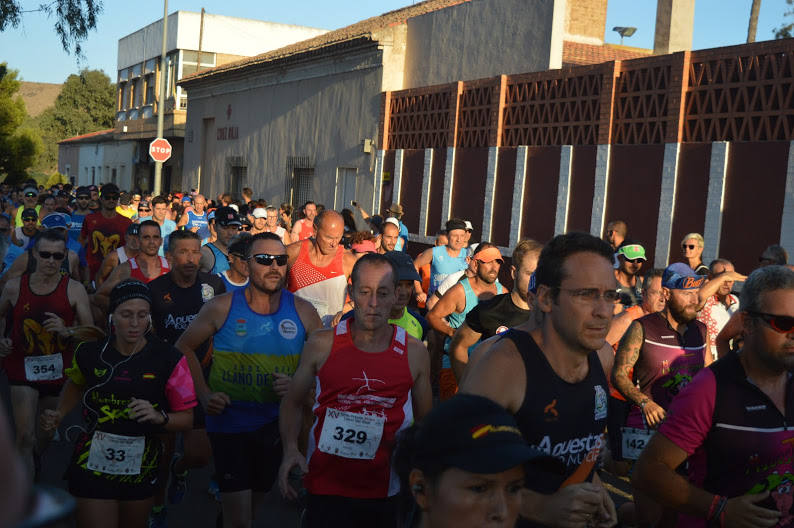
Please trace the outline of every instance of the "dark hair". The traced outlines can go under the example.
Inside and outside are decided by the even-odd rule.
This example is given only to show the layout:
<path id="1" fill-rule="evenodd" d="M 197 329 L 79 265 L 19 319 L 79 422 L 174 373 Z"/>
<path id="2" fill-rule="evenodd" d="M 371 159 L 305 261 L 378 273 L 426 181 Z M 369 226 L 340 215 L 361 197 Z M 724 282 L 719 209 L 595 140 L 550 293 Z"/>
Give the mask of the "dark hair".
<path id="1" fill-rule="evenodd" d="M 556 236 L 545 246 L 541 252 L 535 274 L 537 284 L 546 286 L 550 288 L 559 288 L 562 282 L 566 277 L 563 266 L 566 259 L 572 255 L 584 252 L 592 253 L 601 256 L 612 265 L 613 259 L 613 249 L 608 243 L 587 233 L 574 232 Z"/>
<path id="2" fill-rule="evenodd" d="M 513 250 L 511 260 L 513 266 L 517 269 L 520 267 L 522 261 L 528 254 L 541 252 L 544 245 L 532 239 L 527 239 L 519 242 Z"/>
<path id="3" fill-rule="evenodd" d="M 156 221 L 152 220 L 145 220 L 141 222 L 140 223 L 140 229 L 139 233 L 142 233 L 143 227 L 149 226 L 150 227 L 155 227 L 158 229 L 158 233 L 162 234 L 161 233 L 161 226 Z"/>
<path id="4" fill-rule="evenodd" d="M 170 202 L 164 196 L 160 195 L 158 195 L 152 199 L 150 203 L 153 209 L 156 204 L 166 204 L 166 205 Z"/>
<path id="5" fill-rule="evenodd" d="M 228 251 L 229 255 L 233 254 L 242 256 L 244 258 L 248 255 L 252 237 L 251 233 L 242 232 L 232 238 L 228 246 Z M 267 234 L 273 234 L 272 232 Z"/>
<path id="6" fill-rule="evenodd" d="M 244 187 L 241 192 L 243 196 L 248 197 L 252 197 L 253 193 L 253 191 L 252 189 L 248 187 Z"/>
<path id="7" fill-rule="evenodd" d="M 50 229 L 47 229 L 37 234 L 34 244 L 35 249 L 38 250 L 41 241 L 45 240 L 53 242 L 62 242 L 66 246 L 66 241 L 64 237 L 63 231 L 59 230 L 62 228 L 54 228 Z"/>
<path id="8" fill-rule="evenodd" d="M 356 225 L 354 217 L 352 211 L 346 208 L 342 210 L 342 215 L 345 227 L 351 232 L 356 231 Z"/>
<path id="9" fill-rule="evenodd" d="M 771 265 L 763 267 L 757 269 L 751 273 L 743 285 L 740 295 L 740 310 L 747 312 L 762 312 L 761 299 L 762 294 L 771 291 L 786 289 L 794 289 L 794 271 L 785 266 L 779 265 Z"/>
<path id="10" fill-rule="evenodd" d="M 279 236 L 274 233 L 270 232 L 262 232 L 254 235 L 248 240 L 248 244 L 247 249 L 245 255 L 250 258 L 252 248 L 255 242 L 262 240 L 267 240 L 279 242 L 283 245 L 283 242 Z"/>
<path id="11" fill-rule="evenodd" d="M 400 482 L 401 486 L 400 498 L 398 505 L 398 526 L 415 526 L 419 516 L 414 516 L 416 505 L 411 492 L 409 482 L 410 471 L 415 468 L 421 470 L 429 485 L 434 485 L 439 477 L 448 467 L 440 462 L 438 458 L 430 457 L 416 457 L 415 454 L 423 451 L 423 446 L 418 440 L 419 425 L 415 423 L 409 427 L 399 432 L 396 439 L 396 444 L 392 457 L 392 467 Z"/>
<path id="12" fill-rule="evenodd" d="M 360 267 L 364 265 L 386 265 L 390 267 L 392 274 L 393 284 L 396 289 L 399 282 L 399 276 L 398 271 L 392 260 L 381 254 L 373 253 L 367 253 L 360 258 L 355 263 L 350 276 L 352 286 L 355 287 L 358 281 Z"/>
<path id="13" fill-rule="evenodd" d="M 712 260 L 709 265 L 709 270 L 712 274 L 714 269 L 714 268 L 717 264 L 721 264 L 724 266 L 730 265 L 733 266 L 733 264 L 730 260 L 723 258 L 717 258 L 713 260 Z"/>
<path id="14" fill-rule="evenodd" d="M 642 288 L 643 291 L 647 291 L 653 279 L 657 277 L 662 278 L 664 273 L 664 269 L 658 268 L 652 268 L 645 273 L 643 277 Z"/>
<path id="15" fill-rule="evenodd" d="M 186 240 L 195 240 L 200 242 L 200 238 L 198 234 L 192 231 L 188 230 L 176 230 L 168 235 L 168 243 L 169 251 L 173 249 L 175 241 Z"/>
<path id="16" fill-rule="evenodd" d="M 478 243 L 474 250 L 475 251 L 471 254 L 471 258 L 473 259 L 475 255 L 486 249 L 494 247 L 494 248 L 498 247 L 496 245 L 487 241 L 483 241 L 479 243 Z"/>

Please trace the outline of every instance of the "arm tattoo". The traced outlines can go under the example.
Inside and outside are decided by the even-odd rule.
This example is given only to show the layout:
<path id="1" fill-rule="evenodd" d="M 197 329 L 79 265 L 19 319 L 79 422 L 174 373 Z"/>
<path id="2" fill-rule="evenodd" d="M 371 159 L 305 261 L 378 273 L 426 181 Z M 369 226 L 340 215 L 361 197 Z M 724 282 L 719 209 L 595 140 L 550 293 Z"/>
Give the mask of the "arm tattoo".
<path id="1" fill-rule="evenodd" d="M 633 384 L 630 374 L 639 358 L 640 353 L 644 340 L 644 333 L 641 324 L 635 321 L 631 324 L 621 340 L 616 354 L 615 361 L 612 373 L 612 380 L 615 387 L 629 401 L 637 404 L 647 397 Z"/>

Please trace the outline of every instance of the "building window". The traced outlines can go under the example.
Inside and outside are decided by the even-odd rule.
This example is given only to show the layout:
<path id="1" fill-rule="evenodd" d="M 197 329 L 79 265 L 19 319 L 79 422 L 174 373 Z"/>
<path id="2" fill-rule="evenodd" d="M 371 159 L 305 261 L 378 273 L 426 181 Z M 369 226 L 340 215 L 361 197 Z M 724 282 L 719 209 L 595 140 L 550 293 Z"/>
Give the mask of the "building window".
<path id="1" fill-rule="evenodd" d="M 91 184 L 96 184 L 96 176 L 95 167 L 91 167 Z"/>
<path id="2" fill-rule="evenodd" d="M 125 102 L 126 102 L 125 98 L 127 87 L 127 82 L 119 83 L 118 92 L 118 110 L 120 111 L 126 109 Z"/>
<path id="3" fill-rule="evenodd" d="M 215 53 L 202 51 L 200 59 L 201 63 L 200 68 L 198 64 L 198 52 L 190 50 L 183 50 L 182 55 L 182 77 L 185 77 L 197 72 L 199 69 L 203 69 L 214 67 L 216 59 Z"/>
<path id="4" fill-rule="evenodd" d="M 286 167 L 286 186 L 285 193 L 293 207 L 297 208 L 301 206 L 308 200 L 312 199 L 312 185 L 314 174 L 314 162 L 307 156 L 288 156 Z"/>
<path id="5" fill-rule="evenodd" d="M 144 105 L 152 105 L 155 101 L 155 87 L 156 85 L 155 80 L 155 76 L 152 72 L 144 77 Z"/>
<path id="6" fill-rule="evenodd" d="M 239 156 L 227 157 L 227 167 L 229 168 L 230 182 L 230 192 L 233 198 L 238 199 L 242 199 L 242 188 L 246 185 L 247 177 L 247 163 L 243 157 Z"/>

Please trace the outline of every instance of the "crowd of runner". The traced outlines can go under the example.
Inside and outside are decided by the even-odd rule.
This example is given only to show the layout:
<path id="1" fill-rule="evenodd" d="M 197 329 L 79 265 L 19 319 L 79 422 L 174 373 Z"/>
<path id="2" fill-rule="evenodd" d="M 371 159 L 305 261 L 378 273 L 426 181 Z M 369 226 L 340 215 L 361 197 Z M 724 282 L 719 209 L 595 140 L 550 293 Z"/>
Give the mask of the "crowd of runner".
<path id="1" fill-rule="evenodd" d="M 168 506 L 184 500 L 190 470 L 213 467 L 209 490 L 221 506 L 221 515 L 207 526 L 250 527 L 271 487 L 298 504 L 302 527 L 675 527 L 794 527 L 794 276 L 785 248 L 772 244 L 759 256 L 757 269 L 736 271 L 728 255 L 703 263 L 704 237 L 694 232 L 684 236 L 677 261 L 660 270 L 649 266 L 642 241 L 630 239 L 627 221 L 611 221 L 601 239 L 581 232 L 560 235 L 545 243 L 525 239 L 509 250 L 509 273 L 502 248 L 486 240 L 471 241 L 474 226 L 466 219 L 450 218 L 432 248 L 410 247 L 401 204 L 391 204 L 381 215 L 355 204 L 339 212 L 309 201 L 296 210 L 255 198 L 247 187 L 237 199 L 226 193 L 209 200 L 194 190 L 157 196 L 120 191 L 116 185 L 42 188 L 30 181 L 19 187 L 0 184 L 0 354 L 5 392 L 0 424 L 12 431 L 17 455 L 4 454 L 5 481 L 15 483 L 4 497 L 0 526 L 12 526 L 31 501 L 13 498 L 40 477 L 42 454 L 56 434 L 75 443 L 64 477 L 76 502 L 78 527 L 166 527 Z M 603 472 L 630 478 L 633 498 L 618 509 L 599 476 Z M 62 421 L 76 408 L 81 416 L 72 426 Z"/>

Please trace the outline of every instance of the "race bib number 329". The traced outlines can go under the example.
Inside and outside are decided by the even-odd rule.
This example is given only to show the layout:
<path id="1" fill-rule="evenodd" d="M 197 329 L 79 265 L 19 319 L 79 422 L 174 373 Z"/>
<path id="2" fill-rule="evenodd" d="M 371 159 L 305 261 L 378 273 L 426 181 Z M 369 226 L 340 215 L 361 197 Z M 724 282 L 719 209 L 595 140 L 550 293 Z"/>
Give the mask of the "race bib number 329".
<path id="1" fill-rule="evenodd" d="M 96 431 L 93 436 L 86 468 L 91 470 L 114 475 L 136 475 L 140 473 L 145 446 L 145 438 L 123 436 L 100 431 Z"/>
<path id="2" fill-rule="evenodd" d="M 385 416 L 359 414 L 327 408 L 325 418 L 318 446 L 319 450 L 325 453 L 345 458 L 358 459 L 374 459 L 383 434 Z"/>

